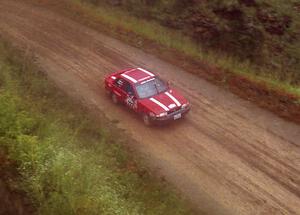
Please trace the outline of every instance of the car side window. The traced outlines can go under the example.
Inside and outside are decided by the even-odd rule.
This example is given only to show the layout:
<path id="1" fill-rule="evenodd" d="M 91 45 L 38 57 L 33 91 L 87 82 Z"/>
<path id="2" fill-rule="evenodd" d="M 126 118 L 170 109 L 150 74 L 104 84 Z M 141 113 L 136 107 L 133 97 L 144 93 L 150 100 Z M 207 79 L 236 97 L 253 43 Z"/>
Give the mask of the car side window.
<path id="1" fill-rule="evenodd" d="M 134 91 L 132 86 L 129 82 L 125 81 L 122 88 L 126 93 L 130 95 L 134 95 Z"/>
<path id="2" fill-rule="evenodd" d="M 115 80 L 115 85 L 120 88 L 122 88 L 124 83 L 124 80 L 120 78 L 119 78 Z"/>
<path id="3" fill-rule="evenodd" d="M 120 78 L 121 79 L 116 79 L 116 80 L 115 84 L 121 89 L 125 91 L 126 93 L 130 95 L 134 95 L 134 90 L 132 86 L 129 82 L 125 80 Z"/>

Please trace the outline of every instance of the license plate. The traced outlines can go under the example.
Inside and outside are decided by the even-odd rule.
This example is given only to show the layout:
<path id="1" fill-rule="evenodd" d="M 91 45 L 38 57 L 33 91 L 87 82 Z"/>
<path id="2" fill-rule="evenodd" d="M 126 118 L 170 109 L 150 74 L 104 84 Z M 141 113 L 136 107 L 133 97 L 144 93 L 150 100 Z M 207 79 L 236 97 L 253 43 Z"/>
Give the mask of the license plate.
<path id="1" fill-rule="evenodd" d="M 180 119 L 182 115 L 181 114 L 181 113 L 174 115 L 174 120 Z"/>

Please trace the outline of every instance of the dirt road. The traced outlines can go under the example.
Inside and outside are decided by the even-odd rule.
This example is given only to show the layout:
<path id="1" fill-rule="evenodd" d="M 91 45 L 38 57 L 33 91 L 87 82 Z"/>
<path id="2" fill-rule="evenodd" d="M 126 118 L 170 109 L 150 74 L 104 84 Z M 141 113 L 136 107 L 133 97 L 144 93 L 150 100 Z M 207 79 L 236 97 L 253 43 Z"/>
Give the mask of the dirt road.
<path id="1" fill-rule="evenodd" d="M 118 121 L 117 126 L 123 129 L 137 142 L 134 147 L 139 151 L 158 173 L 163 175 L 200 208 L 210 214 L 268 215 L 287 214 L 300 214 L 300 126 L 285 121 L 268 112 L 258 108 L 254 105 L 235 96 L 155 57 L 99 33 L 52 12 L 45 8 L 30 5 L 21 1 L 7 0 L 0 0 L 0 34 L 27 50 L 33 50 L 37 57 L 37 63 L 69 94 L 81 100 L 88 105 L 97 107 L 100 113 L 104 112 L 107 117 L 113 121 Z M 132 66 L 140 66 L 158 73 L 163 77 L 173 82 L 176 87 L 180 89 L 193 105 L 192 110 L 186 119 L 165 127 L 155 128 L 146 128 L 138 117 L 122 108 L 114 106 L 105 95 L 102 85 L 103 77 L 113 71 Z"/>

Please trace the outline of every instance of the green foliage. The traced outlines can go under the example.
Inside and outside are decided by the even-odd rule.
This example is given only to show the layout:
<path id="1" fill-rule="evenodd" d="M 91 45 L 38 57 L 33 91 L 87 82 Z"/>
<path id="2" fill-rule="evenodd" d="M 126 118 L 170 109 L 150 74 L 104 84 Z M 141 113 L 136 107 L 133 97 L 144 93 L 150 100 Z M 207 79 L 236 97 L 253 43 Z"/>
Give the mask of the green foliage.
<path id="1" fill-rule="evenodd" d="M 299 86 L 300 82 L 300 16 L 299 2 L 295 0 L 284 1 L 280 0 L 213 0 L 209 1 L 189 0 L 142 0 L 138 1 L 126 0 L 107 0 L 106 2 L 116 5 L 124 11 L 135 16 L 154 21 L 162 25 L 182 32 L 184 36 L 191 38 L 195 46 L 200 48 L 199 52 L 204 50 L 204 55 L 211 53 L 220 53 L 224 56 L 233 57 L 234 61 L 239 62 L 241 61 L 250 62 L 256 75 L 267 76 L 282 81 L 287 82 L 295 86 Z M 136 32 L 146 31 L 147 26 L 141 24 Z M 93 0 L 102 8 L 106 5 L 100 0 Z M 173 36 L 164 39 L 166 43 L 172 43 Z M 183 41 L 173 41 L 174 44 Z M 109 17 L 114 15 L 107 12 Z M 170 34 L 174 34 L 172 30 L 169 30 Z M 112 10 L 109 12 L 113 13 L 116 11 Z M 156 31 L 152 28 L 152 32 Z M 152 34 L 148 30 L 147 33 Z"/>
<path id="2" fill-rule="evenodd" d="M 131 15 L 131 12 L 127 12 L 117 7 L 113 7 L 103 4 L 99 0 L 99 4 L 96 8 L 94 5 L 89 4 L 84 0 L 70 0 L 74 6 L 79 7 L 85 15 L 97 23 L 100 23 L 108 27 L 111 32 L 118 34 L 118 29 L 122 29 L 129 32 L 133 32 L 137 37 L 136 46 L 143 46 L 143 41 L 145 40 L 152 41 L 161 45 L 162 50 L 165 48 L 182 52 L 185 55 L 192 58 L 197 61 L 204 62 L 218 67 L 225 71 L 229 71 L 239 75 L 244 76 L 256 82 L 261 82 L 267 85 L 269 89 L 281 90 L 299 97 L 300 95 L 300 88 L 296 77 L 299 73 L 300 70 L 288 68 L 290 72 L 284 73 L 277 69 L 275 69 L 280 67 L 276 61 L 271 59 L 269 63 L 275 66 L 270 68 L 253 64 L 250 60 L 240 60 L 229 54 L 225 54 L 215 50 L 206 49 L 200 44 L 195 43 L 190 37 L 175 29 L 165 27 L 155 21 L 141 19 Z M 294 50 L 294 53 L 300 53 L 296 50 L 300 50 L 297 46 L 289 47 Z M 300 62 L 299 61 L 286 58 L 285 63 L 286 62 Z M 260 59 L 264 62 L 264 55 L 256 57 Z M 185 1 L 193 4 L 193 0 L 189 1 Z M 167 4 L 171 1 L 163 1 Z M 278 58 L 281 60 L 285 59 L 285 58 Z M 299 54 L 293 56 L 299 56 Z"/>
<path id="3" fill-rule="evenodd" d="M 22 180 L 20 187 L 27 192 L 39 214 L 142 214 L 190 214 L 191 212 L 177 196 L 147 174 L 140 176 L 138 167 L 134 166 L 133 170 L 127 167 L 129 163 L 135 163 L 127 154 L 126 150 L 115 140 L 116 136 L 105 129 L 90 117 L 86 115 L 86 111 L 80 108 L 74 109 L 74 103 L 61 94 L 46 78 L 30 65 L 30 61 L 24 62 L 24 58 L 17 55 L 6 47 L 0 44 L 0 78 L 1 82 L 0 91 L 0 147 L 7 149 L 10 159 L 16 161 Z"/>

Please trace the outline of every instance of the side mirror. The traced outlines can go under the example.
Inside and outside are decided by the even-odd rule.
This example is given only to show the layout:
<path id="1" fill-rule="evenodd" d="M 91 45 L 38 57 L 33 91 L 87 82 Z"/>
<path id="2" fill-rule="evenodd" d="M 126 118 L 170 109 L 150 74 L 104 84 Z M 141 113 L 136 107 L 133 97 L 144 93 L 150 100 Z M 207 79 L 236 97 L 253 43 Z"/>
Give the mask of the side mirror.
<path id="1" fill-rule="evenodd" d="M 171 85 L 171 81 L 168 80 L 167 82 L 167 86 L 170 87 Z"/>

